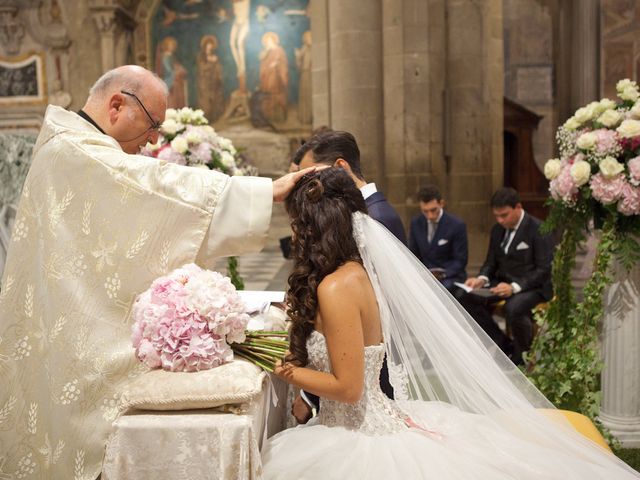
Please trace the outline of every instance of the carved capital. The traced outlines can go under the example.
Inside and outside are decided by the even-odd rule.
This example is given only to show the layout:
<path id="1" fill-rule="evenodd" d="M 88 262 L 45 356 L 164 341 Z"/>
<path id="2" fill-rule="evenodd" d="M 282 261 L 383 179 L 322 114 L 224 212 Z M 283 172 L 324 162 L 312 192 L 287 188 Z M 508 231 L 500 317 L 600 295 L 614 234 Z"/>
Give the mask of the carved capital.
<path id="1" fill-rule="evenodd" d="M 5 50 L 8 55 L 14 55 L 18 53 L 20 49 L 20 42 L 25 33 L 25 27 L 18 15 L 18 8 L 10 6 L 0 6 L 0 45 L 3 45 Z"/>

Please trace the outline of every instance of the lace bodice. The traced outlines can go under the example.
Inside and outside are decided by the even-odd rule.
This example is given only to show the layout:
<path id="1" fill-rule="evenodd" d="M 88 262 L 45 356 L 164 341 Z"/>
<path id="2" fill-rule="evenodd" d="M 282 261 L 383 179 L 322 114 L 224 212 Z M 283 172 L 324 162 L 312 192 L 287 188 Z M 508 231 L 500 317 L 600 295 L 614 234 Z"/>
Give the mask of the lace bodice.
<path id="1" fill-rule="evenodd" d="M 394 401 L 390 400 L 380 389 L 379 378 L 385 352 L 383 344 L 365 347 L 365 367 L 364 390 L 361 398 L 355 405 L 321 398 L 318 422 L 327 426 L 340 426 L 372 435 L 385 434 L 406 430 L 405 416 L 397 407 Z M 319 371 L 330 372 L 331 366 L 324 336 L 314 330 L 307 340 L 307 348 L 309 356 L 309 367 Z"/>

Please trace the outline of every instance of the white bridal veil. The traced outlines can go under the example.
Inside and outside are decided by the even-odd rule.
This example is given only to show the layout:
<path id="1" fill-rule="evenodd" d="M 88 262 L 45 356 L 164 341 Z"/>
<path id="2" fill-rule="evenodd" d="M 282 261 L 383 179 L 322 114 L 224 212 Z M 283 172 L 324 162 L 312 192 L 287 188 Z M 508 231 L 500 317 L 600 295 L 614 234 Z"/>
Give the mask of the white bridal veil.
<path id="1" fill-rule="evenodd" d="M 356 212 L 353 216 L 354 233 L 363 262 L 375 290 L 379 305 L 391 382 L 397 399 L 409 406 L 412 400 L 446 402 L 465 412 L 480 414 L 494 420 L 511 433 L 544 449 L 559 450 L 584 461 L 585 472 L 594 472 L 588 478 L 632 479 L 640 475 L 609 452 L 577 432 L 559 415 L 554 415 L 553 406 L 487 336 L 471 317 L 408 249 L 380 224 L 366 215 Z"/>

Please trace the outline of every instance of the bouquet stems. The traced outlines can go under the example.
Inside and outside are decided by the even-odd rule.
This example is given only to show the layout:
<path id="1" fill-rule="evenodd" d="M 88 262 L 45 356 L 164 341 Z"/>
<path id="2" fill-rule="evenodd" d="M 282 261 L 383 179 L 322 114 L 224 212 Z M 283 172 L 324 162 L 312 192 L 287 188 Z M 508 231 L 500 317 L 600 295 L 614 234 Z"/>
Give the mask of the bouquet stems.
<path id="1" fill-rule="evenodd" d="M 235 354 L 251 362 L 269 372 L 273 372 L 277 361 L 282 359 L 288 352 L 289 345 L 288 338 L 288 333 L 283 331 L 268 332 L 260 331 L 246 331 L 246 341 L 239 343 L 234 343 L 230 345 Z"/>

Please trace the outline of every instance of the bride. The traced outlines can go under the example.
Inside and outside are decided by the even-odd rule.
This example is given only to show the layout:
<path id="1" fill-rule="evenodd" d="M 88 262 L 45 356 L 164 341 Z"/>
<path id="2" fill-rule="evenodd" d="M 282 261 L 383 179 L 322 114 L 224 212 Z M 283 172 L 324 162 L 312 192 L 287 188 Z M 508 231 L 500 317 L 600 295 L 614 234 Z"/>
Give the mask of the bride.
<path id="1" fill-rule="evenodd" d="M 275 373 L 289 383 L 322 397 L 319 415 L 307 424 L 280 433 L 268 440 L 263 449 L 263 469 L 265 479 L 548 479 L 633 479 L 640 475 L 603 448 L 579 434 L 554 411 L 552 406 L 501 352 L 413 255 L 379 224 L 367 216 L 363 197 L 345 172 L 335 167 L 305 175 L 285 202 L 292 221 L 295 267 L 289 278 L 288 307 L 293 323 L 290 334 L 290 353 Z M 379 372 L 386 353 L 396 401 L 390 400 L 379 389 Z"/>

